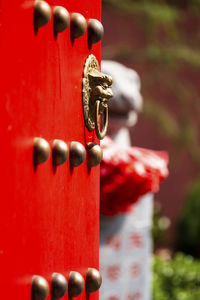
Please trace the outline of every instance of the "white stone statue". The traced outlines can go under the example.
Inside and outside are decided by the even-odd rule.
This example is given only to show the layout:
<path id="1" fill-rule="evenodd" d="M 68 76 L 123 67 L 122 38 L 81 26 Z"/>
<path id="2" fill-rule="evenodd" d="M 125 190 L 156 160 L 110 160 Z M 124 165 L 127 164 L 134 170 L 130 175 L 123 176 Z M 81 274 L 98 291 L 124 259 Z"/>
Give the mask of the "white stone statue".
<path id="1" fill-rule="evenodd" d="M 112 217 L 101 216 L 100 229 L 100 268 L 103 278 L 103 282 L 100 294 L 100 300 L 151 300 L 150 284 L 151 274 L 151 268 L 150 263 L 152 252 L 151 236 L 150 231 L 151 229 L 153 194 L 147 194 L 141 198 L 129 213 L 119 215 Z M 119 63 L 112 61 L 102 61 L 102 72 L 112 76 L 114 81 L 112 89 L 114 96 L 109 103 L 109 123 L 108 134 L 118 145 L 131 146 L 130 129 L 137 123 L 138 114 L 142 109 L 142 105 L 143 101 L 140 92 L 140 80 L 138 74 L 133 70 Z"/>

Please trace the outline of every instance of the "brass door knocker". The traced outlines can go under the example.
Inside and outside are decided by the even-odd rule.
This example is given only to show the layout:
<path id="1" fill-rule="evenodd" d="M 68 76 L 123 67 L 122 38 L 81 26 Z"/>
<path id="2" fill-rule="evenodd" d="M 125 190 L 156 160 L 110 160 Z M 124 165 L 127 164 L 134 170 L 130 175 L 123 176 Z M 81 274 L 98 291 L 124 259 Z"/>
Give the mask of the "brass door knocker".
<path id="1" fill-rule="evenodd" d="M 84 67 L 83 78 L 83 87 L 82 91 L 83 105 L 83 109 L 85 124 L 88 130 L 91 131 L 95 129 L 97 137 L 101 140 L 105 137 L 107 131 L 108 123 L 108 101 L 113 95 L 111 88 L 113 80 L 111 76 L 105 74 L 100 72 L 100 68 L 97 60 L 95 56 L 91 54 L 87 59 Z M 101 129 L 100 120 L 103 115 L 103 124 Z"/>

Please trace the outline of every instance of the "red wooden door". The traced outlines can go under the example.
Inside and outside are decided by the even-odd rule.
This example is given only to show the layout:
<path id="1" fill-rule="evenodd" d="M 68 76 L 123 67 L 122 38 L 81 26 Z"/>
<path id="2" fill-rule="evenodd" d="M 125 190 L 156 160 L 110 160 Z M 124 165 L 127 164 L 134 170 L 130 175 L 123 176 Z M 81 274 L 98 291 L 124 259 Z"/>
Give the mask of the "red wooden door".
<path id="1" fill-rule="evenodd" d="M 0 188 L 1 193 L 0 204 L 0 298 L 10 300 L 27 300 L 31 298 L 31 284 L 33 275 L 39 275 L 46 279 L 51 290 L 51 280 L 53 272 L 58 272 L 68 279 L 70 271 L 77 271 L 85 278 L 88 267 L 98 268 L 99 238 L 99 166 L 88 169 L 86 159 L 83 164 L 72 169 L 69 160 L 54 170 L 52 162 L 52 146 L 55 139 L 63 140 L 69 147 L 72 141 L 80 142 L 84 147 L 90 142 L 98 142 L 94 131 L 90 132 L 85 128 L 82 107 L 82 77 L 84 65 L 87 57 L 92 53 L 100 60 L 100 42 L 89 46 L 87 32 L 79 38 L 72 40 L 70 36 L 70 26 L 63 32 L 55 35 L 53 29 L 53 10 L 55 5 L 64 6 L 70 14 L 74 12 L 82 14 L 86 20 L 93 18 L 100 20 L 101 15 L 100 0 L 76 0 L 72 1 L 62 0 L 47 0 L 51 10 L 51 18 L 48 24 L 38 29 L 37 34 L 34 28 L 33 19 L 35 2 L 31 0 L 0 0 L 0 66 L 1 72 L 0 105 L 0 135 L 1 139 L 0 156 L 1 173 Z M 50 157 L 43 163 L 34 168 L 33 161 L 33 145 L 35 137 L 42 137 L 50 144 Z M 85 299 L 86 295 L 85 289 L 77 299 Z M 90 295 L 90 299 L 97 299 L 98 291 Z M 50 290 L 47 299 L 51 299 Z M 68 293 L 63 297 L 67 299 Z"/>

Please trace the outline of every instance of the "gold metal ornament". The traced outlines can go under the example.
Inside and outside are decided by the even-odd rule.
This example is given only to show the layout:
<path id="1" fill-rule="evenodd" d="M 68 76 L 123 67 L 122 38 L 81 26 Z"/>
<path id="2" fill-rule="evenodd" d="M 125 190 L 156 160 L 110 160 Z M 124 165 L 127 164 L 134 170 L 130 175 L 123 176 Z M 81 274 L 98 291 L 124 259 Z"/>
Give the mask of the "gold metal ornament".
<path id="1" fill-rule="evenodd" d="M 69 277 L 69 286 L 68 291 L 70 299 L 72 297 L 76 297 L 80 295 L 83 291 L 84 287 L 84 279 L 80 273 L 73 271 L 71 271 Z"/>
<path id="2" fill-rule="evenodd" d="M 70 21 L 70 17 L 69 13 L 64 7 L 60 6 L 56 6 L 54 7 L 53 16 L 53 22 L 54 32 L 56 33 L 65 31 L 69 25 Z"/>
<path id="3" fill-rule="evenodd" d="M 69 154 L 69 150 L 67 145 L 64 141 L 56 139 L 55 139 L 53 143 L 53 156 L 52 154 L 53 160 L 53 165 L 56 166 L 63 164 L 67 161 Z"/>
<path id="4" fill-rule="evenodd" d="M 89 19 L 88 24 L 88 38 L 89 44 L 91 44 L 98 43 L 102 38 L 104 34 L 104 30 L 103 26 L 101 22 L 95 19 Z"/>
<path id="5" fill-rule="evenodd" d="M 48 142 L 45 139 L 37 137 L 34 139 L 33 152 L 33 159 L 34 165 L 36 165 L 41 164 L 47 161 L 49 157 L 50 153 L 50 146 Z"/>
<path id="6" fill-rule="evenodd" d="M 42 0 L 36 0 L 34 6 L 34 25 L 37 30 L 40 27 L 42 27 L 48 24 L 51 18 L 51 9 L 48 3 Z"/>
<path id="7" fill-rule="evenodd" d="M 44 278 L 40 276 L 35 276 L 37 275 L 33 276 L 31 290 L 31 300 L 43 300 L 47 298 L 49 291 L 49 287 L 48 283 L 45 278 Z"/>
<path id="8" fill-rule="evenodd" d="M 100 272 L 94 268 L 88 268 L 86 276 L 86 292 L 88 293 L 92 293 L 98 291 L 101 286 L 102 282 L 102 278 Z"/>
<path id="9" fill-rule="evenodd" d="M 100 68 L 97 60 L 95 56 L 91 54 L 87 59 L 84 67 L 83 78 L 82 97 L 83 105 L 83 109 L 85 124 L 88 130 L 91 131 L 95 129 L 97 137 L 100 139 L 104 138 L 106 134 L 108 125 L 108 103 L 109 99 L 114 95 L 111 88 L 113 82 L 112 77 L 106 74 L 100 72 Z M 104 116 L 104 120 L 103 125 L 101 130 L 100 126 L 100 120 L 103 114 Z"/>
<path id="10" fill-rule="evenodd" d="M 70 163 L 71 167 L 77 167 L 81 165 L 85 160 L 86 156 L 86 151 L 84 147 L 81 143 L 73 141 L 72 140 L 70 147 L 70 152 L 69 154 L 70 158 Z"/>
<path id="11" fill-rule="evenodd" d="M 87 147 L 87 163 L 88 167 L 94 167 L 100 164 L 103 157 L 103 151 L 100 146 L 95 143 L 89 143 Z"/>
<path id="12" fill-rule="evenodd" d="M 87 27 L 87 23 L 85 18 L 84 17 L 84 16 L 79 13 L 72 13 L 71 16 L 71 36 L 73 39 L 78 38 L 84 35 L 86 31 Z"/>
<path id="13" fill-rule="evenodd" d="M 53 273 L 52 277 L 51 286 L 51 299 L 53 300 L 58 299 L 64 296 L 66 293 L 68 286 L 66 278 L 61 274 L 57 273 Z"/>

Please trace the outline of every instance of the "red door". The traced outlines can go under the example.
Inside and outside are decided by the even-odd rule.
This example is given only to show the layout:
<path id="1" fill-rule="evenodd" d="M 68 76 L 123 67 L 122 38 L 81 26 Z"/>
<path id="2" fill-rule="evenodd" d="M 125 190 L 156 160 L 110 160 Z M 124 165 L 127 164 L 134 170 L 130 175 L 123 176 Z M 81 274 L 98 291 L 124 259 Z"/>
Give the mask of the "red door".
<path id="1" fill-rule="evenodd" d="M 100 0 L 76 0 L 72 1 L 62 0 L 47 0 L 50 10 L 44 3 L 44 15 L 39 17 L 39 21 L 34 19 L 35 0 L 0 0 L 0 61 L 1 77 L 0 100 L 0 133 L 1 138 L 0 157 L 1 172 L 0 189 L 1 193 L 0 204 L 0 298 L 10 300 L 26 300 L 31 299 L 31 293 L 33 276 L 40 276 L 48 282 L 49 290 L 47 299 L 59 297 L 52 294 L 52 274 L 58 273 L 64 276 L 69 284 L 69 273 L 74 270 L 83 276 L 85 286 L 83 291 L 76 299 L 86 299 L 86 273 L 89 267 L 98 269 L 99 237 L 99 166 L 87 168 L 87 154 L 83 163 L 76 167 L 70 167 L 70 157 L 65 163 L 55 166 L 53 154 L 53 147 L 56 138 L 66 143 L 69 149 L 72 141 L 79 142 L 86 149 L 89 142 L 99 143 L 95 133 L 86 129 L 84 122 L 82 103 L 82 80 L 84 65 L 89 54 L 94 54 L 100 61 L 100 43 L 88 44 L 88 29 L 82 36 L 74 38 L 71 24 L 62 32 L 55 32 L 54 7 L 58 5 L 67 9 L 71 19 L 72 13 L 80 13 L 85 19 L 87 23 L 90 18 L 101 20 Z M 34 153 L 34 146 L 35 138 L 43 138 L 41 145 L 43 152 Z M 43 286 L 44 295 L 38 291 L 38 300 L 45 298 L 45 286 Z M 88 295 L 92 299 L 97 299 L 98 291 Z M 68 24 L 63 24 L 61 19 L 61 27 Z M 63 297 L 67 299 L 68 293 Z M 70 297 L 75 296 L 71 292 Z M 44 18 L 41 22 L 40 17 Z M 70 287 L 68 283 L 68 292 Z"/>

